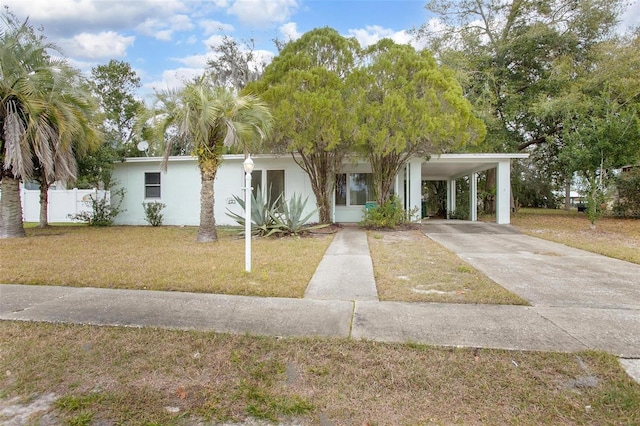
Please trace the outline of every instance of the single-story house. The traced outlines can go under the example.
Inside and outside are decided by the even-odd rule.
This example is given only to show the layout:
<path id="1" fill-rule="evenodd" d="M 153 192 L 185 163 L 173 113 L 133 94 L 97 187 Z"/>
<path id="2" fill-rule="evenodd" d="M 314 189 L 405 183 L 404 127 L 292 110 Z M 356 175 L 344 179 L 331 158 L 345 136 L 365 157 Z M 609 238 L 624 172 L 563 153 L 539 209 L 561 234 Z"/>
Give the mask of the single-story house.
<path id="1" fill-rule="evenodd" d="M 169 158 L 167 172 L 161 171 L 162 157 L 142 157 L 128 158 L 116 165 L 113 176 L 118 186 L 125 188 L 126 192 L 121 208 L 125 210 L 116 217 L 115 224 L 146 225 L 143 203 L 152 202 L 161 202 L 165 204 L 163 223 L 167 225 L 198 225 L 200 209 L 200 176 L 196 158 L 185 156 Z M 422 182 L 430 180 L 447 181 L 447 211 L 456 211 L 456 180 L 467 176 L 469 180 L 471 208 L 469 220 L 477 221 L 477 174 L 488 169 L 496 168 L 496 223 L 509 225 L 511 212 L 510 195 L 510 168 L 512 159 L 528 158 L 528 154 L 442 154 L 429 159 L 413 158 L 405 164 L 403 171 L 396 178 L 395 191 L 408 211 L 418 212 L 416 220 L 420 219 L 422 200 Z M 298 194 L 308 198 L 307 206 L 308 212 L 315 210 L 315 199 L 308 176 L 297 164 L 291 156 L 265 154 L 252 156 L 255 166 L 252 176 L 252 190 L 270 191 L 273 197 L 283 194 L 286 200 Z M 362 220 L 366 203 L 374 200 L 371 184 L 371 168 L 366 160 L 347 158 L 338 174 L 332 212 L 334 222 L 343 223 L 358 222 Z M 215 203 L 214 214 L 218 225 L 236 225 L 226 213 L 232 211 L 238 214 L 244 214 L 233 196 L 243 197 L 245 182 L 243 166 L 244 155 L 225 155 L 218 170 L 214 186 Z M 316 214 L 310 221 L 319 220 Z"/>

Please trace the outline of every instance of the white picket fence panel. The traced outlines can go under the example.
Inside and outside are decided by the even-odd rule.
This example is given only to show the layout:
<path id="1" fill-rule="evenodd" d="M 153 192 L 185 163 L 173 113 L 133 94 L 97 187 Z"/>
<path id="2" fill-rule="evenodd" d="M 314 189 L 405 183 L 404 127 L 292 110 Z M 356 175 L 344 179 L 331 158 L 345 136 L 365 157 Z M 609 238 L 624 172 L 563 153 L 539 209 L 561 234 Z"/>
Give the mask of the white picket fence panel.
<path id="1" fill-rule="evenodd" d="M 109 191 L 99 190 L 83 190 L 74 188 L 67 190 L 49 190 L 48 195 L 48 223 L 61 222 L 66 223 L 75 222 L 68 217 L 85 211 L 90 212 L 91 208 L 90 198 L 97 196 L 101 198 L 106 196 L 108 201 L 110 197 Z M 39 222 L 40 208 L 40 190 L 33 190 L 21 189 L 21 198 L 23 214 L 23 220 L 26 222 Z"/>

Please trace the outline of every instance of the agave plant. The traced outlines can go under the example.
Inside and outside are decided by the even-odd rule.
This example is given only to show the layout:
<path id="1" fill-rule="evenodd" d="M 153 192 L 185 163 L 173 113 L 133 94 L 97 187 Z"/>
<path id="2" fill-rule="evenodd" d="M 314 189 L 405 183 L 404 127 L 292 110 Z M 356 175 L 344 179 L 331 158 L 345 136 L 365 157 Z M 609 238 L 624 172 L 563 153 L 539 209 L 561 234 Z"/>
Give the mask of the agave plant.
<path id="1" fill-rule="evenodd" d="M 306 231 L 322 228 L 328 226 L 325 224 L 307 225 L 307 221 L 316 213 L 317 209 L 312 211 L 305 216 L 302 216 L 309 197 L 306 197 L 303 202 L 301 196 L 294 194 L 287 204 L 287 202 L 283 202 L 281 206 L 281 212 L 277 213 L 273 215 L 280 226 L 278 228 L 275 232 L 290 235 L 298 235 Z"/>
<path id="2" fill-rule="evenodd" d="M 261 236 L 269 236 L 278 231 L 278 226 L 277 221 L 273 214 L 277 209 L 281 201 L 281 195 L 272 203 L 268 194 L 265 199 L 259 186 L 255 195 L 251 194 L 252 199 L 251 204 L 251 221 L 252 235 Z M 244 228 L 245 224 L 245 216 L 236 214 L 228 209 L 226 214 Z M 244 199 L 236 195 L 233 196 L 237 204 L 246 212 Z M 245 232 L 242 230 L 241 235 Z"/>
<path id="3" fill-rule="evenodd" d="M 308 197 L 303 201 L 300 195 L 295 195 L 287 202 L 282 200 L 281 195 L 272 203 L 268 195 L 266 198 L 262 195 L 262 191 L 258 188 L 257 194 L 252 196 L 251 214 L 252 226 L 252 235 L 263 236 L 268 236 L 276 234 L 285 235 L 299 235 L 306 231 L 317 229 L 327 226 L 326 224 L 306 225 L 307 222 L 317 209 L 303 216 Z M 237 214 L 229 210 L 226 214 L 244 228 L 245 222 L 245 217 Z M 234 195 L 235 200 L 240 207 L 245 211 L 245 203 L 243 199 Z"/>

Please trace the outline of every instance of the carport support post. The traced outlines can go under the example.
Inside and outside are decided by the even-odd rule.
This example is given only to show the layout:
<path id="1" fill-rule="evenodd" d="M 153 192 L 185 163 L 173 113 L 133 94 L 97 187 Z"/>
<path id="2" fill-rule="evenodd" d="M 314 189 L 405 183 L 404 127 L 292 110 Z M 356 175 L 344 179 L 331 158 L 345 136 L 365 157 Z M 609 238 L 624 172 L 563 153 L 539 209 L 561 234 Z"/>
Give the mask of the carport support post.
<path id="1" fill-rule="evenodd" d="M 477 214 L 477 173 L 472 173 L 468 176 L 469 182 L 469 221 L 478 221 Z"/>
<path id="2" fill-rule="evenodd" d="M 510 159 L 500 160 L 497 166 L 496 181 L 496 224 L 510 224 L 510 193 L 511 189 L 510 180 Z"/>
<path id="3" fill-rule="evenodd" d="M 449 179 L 447 182 L 447 219 L 450 219 L 452 215 L 456 209 L 456 183 L 455 179 Z"/>
<path id="4" fill-rule="evenodd" d="M 407 164 L 407 168 L 408 192 L 407 190 L 408 199 L 406 205 L 406 210 L 408 214 L 412 210 L 416 211 L 410 219 L 412 221 L 419 221 L 421 218 L 422 183 L 421 178 L 422 159 L 414 159 Z"/>

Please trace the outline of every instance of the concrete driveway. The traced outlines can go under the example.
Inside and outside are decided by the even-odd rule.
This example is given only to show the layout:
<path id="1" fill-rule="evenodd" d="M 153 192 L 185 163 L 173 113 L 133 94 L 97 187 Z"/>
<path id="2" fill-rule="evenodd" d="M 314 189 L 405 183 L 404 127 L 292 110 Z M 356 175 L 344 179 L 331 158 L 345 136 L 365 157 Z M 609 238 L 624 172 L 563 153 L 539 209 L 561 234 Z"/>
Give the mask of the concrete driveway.
<path id="1" fill-rule="evenodd" d="M 636 357 L 640 354 L 640 265 L 614 259 L 521 234 L 514 227 L 502 225 L 449 221 L 439 222 L 424 225 L 424 234 L 453 252 L 502 286 L 528 300 L 536 312 L 554 324 L 593 348 L 607 348 L 621 354 Z"/>

